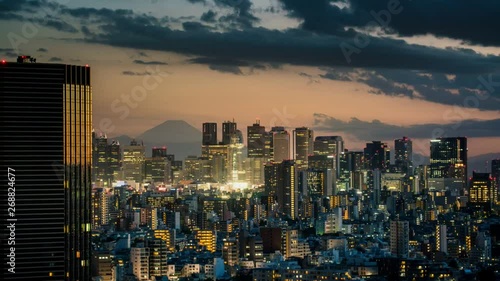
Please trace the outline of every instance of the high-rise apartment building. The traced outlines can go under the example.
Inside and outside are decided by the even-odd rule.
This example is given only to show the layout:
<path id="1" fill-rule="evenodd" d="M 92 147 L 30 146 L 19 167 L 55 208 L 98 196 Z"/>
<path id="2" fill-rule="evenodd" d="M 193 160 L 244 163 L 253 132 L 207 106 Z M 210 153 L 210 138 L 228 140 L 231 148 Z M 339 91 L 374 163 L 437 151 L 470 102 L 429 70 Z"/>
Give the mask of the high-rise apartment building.
<path id="1" fill-rule="evenodd" d="M 89 67 L 72 65 L 58 64 L 36 63 L 27 56 L 20 56 L 17 62 L 0 62 L 0 117 L 2 121 L 0 137 L 1 169 L 6 172 L 0 181 L 6 194 L 0 198 L 5 211 L 1 215 L 1 221 L 7 221 L 7 189 L 11 187 L 11 192 L 15 194 L 15 211 L 8 218 L 17 220 L 9 223 L 15 224 L 15 246 L 7 243 L 1 243 L 3 265 L 7 265 L 11 251 L 11 247 L 15 247 L 15 275 L 4 269 L 1 280 L 90 280 L 91 183 L 92 163 L 92 101 L 91 72 Z M 6 237 L 8 228 L 4 228 L 1 236 Z"/>
<path id="2" fill-rule="evenodd" d="M 390 221 L 390 250 L 391 254 L 401 258 L 407 258 L 409 253 L 409 221 Z"/>

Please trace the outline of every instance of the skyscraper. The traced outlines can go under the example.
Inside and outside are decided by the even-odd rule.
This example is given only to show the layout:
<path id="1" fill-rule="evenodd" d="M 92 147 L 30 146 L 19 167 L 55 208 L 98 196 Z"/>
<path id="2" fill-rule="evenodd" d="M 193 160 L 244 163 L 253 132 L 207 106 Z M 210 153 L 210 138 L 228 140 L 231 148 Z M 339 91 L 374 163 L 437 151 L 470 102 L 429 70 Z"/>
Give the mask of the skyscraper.
<path id="1" fill-rule="evenodd" d="M 273 132 L 273 161 L 276 162 L 281 162 L 285 160 L 289 160 L 290 158 L 290 136 L 288 132 L 282 127 L 279 127 L 280 129 Z"/>
<path id="2" fill-rule="evenodd" d="M 108 144 L 108 140 L 105 134 L 98 136 L 93 133 L 93 176 L 93 182 L 99 183 L 103 181 L 107 183 L 108 165 L 108 156 L 107 152 Z"/>
<path id="3" fill-rule="evenodd" d="M 236 133 L 237 129 L 237 124 L 233 121 L 234 122 L 228 121 L 224 122 L 223 121 L 222 144 L 227 145 L 229 145 L 231 142 L 231 137 Z"/>
<path id="4" fill-rule="evenodd" d="M 248 158 L 262 158 L 266 157 L 265 154 L 265 142 L 266 134 L 265 127 L 260 125 L 260 121 L 258 121 L 252 125 L 247 127 L 247 145 L 248 149 L 247 152 Z"/>
<path id="5" fill-rule="evenodd" d="M 407 137 L 402 137 L 404 138 L 394 140 L 395 146 L 395 165 L 398 171 L 411 175 L 413 172 L 413 167 L 412 160 L 413 162 L 412 149 L 412 140 Z"/>
<path id="6" fill-rule="evenodd" d="M 340 173 L 339 165 L 342 152 L 344 152 L 344 143 L 342 137 L 338 136 L 319 136 L 315 138 L 314 145 L 314 155 L 318 155 L 333 156 L 334 162 L 334 169 L 335 177 L 339 177 Z"/>
<path id="7" fill-rule="evenodd" d="M 498 190 L 499 189 L 495 188 L 493 178 L 487 173 L 479 173 L 473 172 L 472 178 L 470 182 L 469 195 L 469 203 L 474 206 L 479 206 L 483 207 L 487 210 L 491 210 L 491 209 L 498 201 Z"/>
<path id="8" fill-rule="evenodd" d="M 364 151 L 365 165 L 368 170 L 373 170 L 378 169 L 384 172 L 388 170 L 390 165 L 390 150 L 387 144 L 379 141 L 372 141 L 372 143 L 367 143 Z"/>
<path id="9" fill-rule="evenodd" d="M 270 163 L 265 166 L 265 184 L 268 195 L 276 199 L 277 205 L 277 209 L 275 210 L 278 214 L 282 214 L 292 219 L 296 218 L 298 213 L 297 202 L 298 185 L 295 162 L 292 160 L 286 160 L 281 162 Z"/>
<path id="10" fill-rule="evenodd" d="M 296 161 L 298 170 L 303 170 L 307 169 L 308 165 L 308 156 L 313 154 L 314 150 L 313 132 L 310 128 L 302 127 L 300 128 L 296 128 L 293 133 L 294 137 L 294 158 Z"/>
<path id="11" fill-rule="evenodd" d="M 431 141 L 430 152 L 430 178 L 458 178 L 466 180 L 467 172 L 467 138 L 463 137 L 456 137 L 452 138 L 439 138 Z"/>
<path id="12" fill-rule="evenodd" d="M 407 258 L 409 253 L 409 221 L 390 221 L 390 248 L 391 254 L 401 258 Z"/>
<path id="13" fill-rule="evenodd" d="M 15 256 L 15 274 L 2 271 L 3 280 L 90 280 L 91 181 L 92 163 L 92 97 L 90 67 L 60 64 L 30 63 L 30 57 L 21 56 L 16 63 L 0 62 L 0 117 L 3 121 L 0 136 L 1 165 L 3 170 L 11 173 L 8 180 L 7 174 L 0 179 L 6 195 L 8 186 L 12 187 L 10 192 L 15 193 L 15 211 L 8 218 L 18 220 L 9 222 L 15 225 L 15 245 L 2 243 L 2 262 L 5 266 L 13 247 Z M 7 196 L 1 196 L 4 211 L 1 216 L 2 222 L 7 220 Z M 8 235 L 5 227 L 1 236 Z"/>
<path id="14" fill-rule="evenodd" d="M 217 123 L 203 123 L 202 134 L 202 145 L 216 145 L 218 140 L 217 135 Z"/>
<path id="15" fill-rule="evenodd" d="M 134 140 L 132 140 L 129 146 L 124 146 L 123 155 L 123 180 L 132 180 L 140 183 L 143 181 L 145 174 L 145 147 L 141 144 Z"/>
<path id="16" fill-rule="evenodd" d="M 492 176 L 494 180 L 495 186 L 500 193 L 500 159 L 496 159 L 491 161 L 491 176 Z"/>

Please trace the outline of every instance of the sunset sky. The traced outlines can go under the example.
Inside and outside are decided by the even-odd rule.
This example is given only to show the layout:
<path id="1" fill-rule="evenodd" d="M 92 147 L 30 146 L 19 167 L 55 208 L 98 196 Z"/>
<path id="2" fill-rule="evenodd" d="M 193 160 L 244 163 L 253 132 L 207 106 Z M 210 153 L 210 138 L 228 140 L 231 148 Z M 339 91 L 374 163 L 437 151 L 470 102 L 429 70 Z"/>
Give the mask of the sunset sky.
<path id="1" fill-rule="evenodd" d="M 384 0 L 378 1 L 354 0 L 86 0 L 0 0 L 0 57 L 10 61 L 21 54 L 35 56 L 38 62 L 54 62 L 92 66 L 93 84 L 93 126 L 111 136 L 126 134 L 135 136 L 167 120 L 183 120 L 200 129 L 203 122 L 219 122 L 234 119 L 243 131 L 258 118 L 264 126 L 282 125 L 287 127 L 310 126 L 319 134 L 343 135 L 348 149 L 361 149 L 370 140 L 392 140 L 406 135 L 416 140 L 415 150 L 428 154 L 428 139 L 441 136 L 469 136 L 469 154 L 474 155 L 500 151 L 500 41 L 499 0 L 485 0 L 472 3 L 466 0 Z"/>

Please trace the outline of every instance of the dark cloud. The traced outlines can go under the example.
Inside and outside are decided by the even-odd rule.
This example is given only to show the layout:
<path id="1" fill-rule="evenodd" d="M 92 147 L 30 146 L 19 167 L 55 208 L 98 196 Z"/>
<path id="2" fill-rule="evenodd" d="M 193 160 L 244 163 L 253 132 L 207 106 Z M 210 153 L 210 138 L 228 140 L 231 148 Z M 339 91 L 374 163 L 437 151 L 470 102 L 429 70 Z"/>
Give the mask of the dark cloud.
<path id="1" fill-rule="evenodd" d="M 208 29 L 209 27 L 203 24 L 198 22 L 189 21 L 187 22 L 183 22 L 182 25 L 184 30 L 187 31 L 196 31 Z"/>
<path id="2" fill-rule="evenodd" d="M 249 68 L 249 73 L 247 74 L 252 74 L 256 70 L 266 70 L 275 66 L 267 66 L 262 64 L 250 63 L 245 61 L 229 59 L 221 59 L 206 57 L 200 57 L 196 58 L 190 59 L 187 62 L 195 64 L 201 64 L 208 65 L 211 70 L 213 70 L 225 73 L 230 73 L 238 75 L 244 74 L 241 68 L 244 67 Z"/>
<path id="3" fill-rule="evenodd" d="M 418 71 L 383 69 L 371 70 L 325 69 L 322 70 L 326 70 L 326 74 L 320 76 L 327 79 L 345 81 L 354 81 L 363 83 L 373 88 L 370 92 L 374 94 L 380 94 L 392 96 L 401 96 L 411 98 L 422 99 L 438 103 L 468 107 L 473 107 L 485 110 L 500 110 L 500 73 L 485 75 L 468 74 L 448 75 L 441 73 L 426 73 Z"/>
<path id="4" fill-rule="evenodd" d="M 368 11 L 380 7 L 360 1 L 350 1 L 351 8 L 340 8 L 328 0 L 307 1 L 299 0 L 280 0 L 289 15 L 302 21 L 300 29 L 275 30 L 252 27 L 257 20 L 251 13 L 251 2 L 247 0 L 236 1 L 226 0 L 218 0 L 214 2 L 220 7 L 233 9 L 233 13 L 220 20 L 237 29 L 228 29 L 224 32 L 209 29 L 187 17 L 183 25 L 185 30 L 172 29 L 167 26 L 164 18 L 157 18 L 148 14 L 139 14 L 129 10 L 119 10 L 84 8 L 71 9 L 63 6 L 56 7 L 56 11 L 75 22 L 80 23 L 91 20 L 97 23 L 82 30 L 84 41 L 114 46 L 147 50 L 168 51 L 213 60 L 209 62 L 192 61 L 198 63 L 203 63 L 215 70 L 236 73 L 243 67 L 263 69 L 269 65 L 282 65 L 287 64 L 325 68 L 343 68 L 366 69 L 367 75 L 356 79 L 347 74 L 327 72 L 320 77 L 345 81 L 358 80 L 374 88 L 374 93 L 415 98 L 424 98 L 432 101 L 450 104 L 458 104 L 473 93 L 478 86 L 477 79 L 479 75 L 495 74 L 500 72 L 500 58 L 496 56 L 484 56 L 466 49 L 444 49 L 408 44 L 401 40 L 368 36 L 362 37 L 368 42 L 363 48 L 357 47 L 348 60 L 339 46 L 343 45 L 357 46 L 359 34 L 352 30 L 345 30 L 345 26 L 363 26 L 373 18 Z M 22 0 L 23 5 L 10 1 L 9 12 L 33 10 L 33 5 L 26 2 L 46 3 L 46 1 L 32 1 Z M 453 74 L 457 76 L 455 88 L 443 85 L 445 74 Z M 432 81 L 417 75 L 413 71 L 432 74 Z M 494 99 L 492 103 L 480 108 L 492 108 L 499 104 Z M 370 3 L 377 2 L 379 6 L 387 1 L 365 1 Z M 456 90 L 458 94 L 449 93 Z"/>
<path id="5" fill-rule="evenodd" d="M 140 72 L 128 71 L 124 71 L 123 70 L 122 75 L 133 76 L 141 76 L 152 75 L 153 73 L 145 71 L 146 72 Z"/>
<path id="6" fill-rule="evenodd" d="M 200 20 L 211 23 L 215 22 L 216 20 L 217 13 L 212 10 L 209 10 L 201 15 Z"/>
<path id="7" fill-rule="evenodd" d="M 242 28 L 250 28 L 256 23 L 260 20 L 252 14 L 252 4 L 251 0 L 214 0 L 215 4 L 221 7 L 232 8 L 234 13 L 219 18 L 219 22 L 220 21 L 224 23 L 235 24 L 239 25 Z"/>
<path id="8" fill-rule="evenodd" d="M 206 2 L 206 0 L 186 0 L 189 2 L 194 4 L 199 3 L 205 4 Z"/>
<path id="9" fill-rule="evenodd" d="M 138 60 L 134 60 L 133 62 L 134 64 L 147 65 L 167 65 L 168 63 L 160 61 L 150 61 Z"/>
<path id="10" fill-rule="evenodd" d="M 37 49 L 37 52 L 47 52 L 49 51 L 45 48 L 41 48 Z"/>
<path id="11" fill-rule="evenodd" d="M 405 36 L 433 34 L 439 37 L 447 37 L 467 41 L 476 44 L 491 46 L 500 46 L 500 39 L 497 35 L 500 28 L 500 22 L 498 19 L 498 11 L 500 11 L 500 2 L 496 0 L 487 0 L 477 1 L 473 3 L 467 0 L 443 0 L 439 1 L 431 0 L 421 0 L 417 1 L 401 0 L 401 5 L 403 9 L 400 14 L 392 16 L 389 27 L 399 34 Z M 351 0 L 353 8 L 356 12 L 353 16 L 369 13 L 369 11 L 379 11 L 383 9 L 387 9 L 387 1 L 375 1 Z"/>
<path id="12" fill-rule="evenodd" d="M 62 58 L 58 57 L 51 57 L 49 60 L 49 62 L 61 62 L 62 60 Z"/>
<path id="13" fill-rule="evenodd" d="M 77 33 L 79 30 L 72 25 L 64 21 L 63 21 L 56 19 L 36 19 L 36 22 L 44 26 L 60 31 L 72 33 Z"/>
<path id="14" fill-rule="evenodd" d="M 425 0 L 413 1 L 409 0 L 377 1 L 355 0 L 343 1 L 321 0 L 310 1 L 294 0 L 280 0 L 284 8 L 289 12 L 289 16 L 303 21 L 301 27 L 306 30 L 330 34 L 345 34 L 345 26 L 363 28 L 371 25 L 385 28 L 386 32 L 398 34 L 404 36 L 409 36 L 433 34 L 439 37 L 447 37 L 466 41 L 475 44 L 491 46 L 500 46 L 500 38 L 496 35 L 500 27 L 500 21 L 498 21 L 498 12 L 500 8 L 500 2 L 496 0 L 485 0 L 472 4 L 467 0 Z M 348 3 L 349 8 L 342 8 L 331 3 Z M 389 13 L 389 3 L 395 3 L 393 7 L 394 13 Z"/>
<path id="15" fill-rule="evenodd" d="M 456 136 L 479 137 L 500 137 L 500 132 L 498 129 L 500 126 L 500 119 L 488 120 L 478 120 L 470 119 L 453 122 L 447 125 L 439 124 L 424 124 L 408 126 L 401 126 L 384 123 L 378 120 L 368 121 L 364 121 L 354 118 L 348 121 L 344 121 L 322 114 L 314 114 L 315 122 L 315 129 L 319 130 L 345 133 L 354 136 L 359 139 L 367 141 L 374 140 L 390 140 L 403 135 L 413 138 L 424 139 L 430 139 L 438 137 L 451 137 Z"/>

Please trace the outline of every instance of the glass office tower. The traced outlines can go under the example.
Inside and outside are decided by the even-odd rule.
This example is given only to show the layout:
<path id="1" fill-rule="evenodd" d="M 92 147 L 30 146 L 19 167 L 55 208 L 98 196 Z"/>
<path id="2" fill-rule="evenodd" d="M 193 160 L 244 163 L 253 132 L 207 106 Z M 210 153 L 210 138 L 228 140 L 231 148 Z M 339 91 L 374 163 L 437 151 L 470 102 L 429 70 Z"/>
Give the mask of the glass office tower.
<path id="1" fill-rule="evenodd" d="M 15 246 L 15 274 L 2 269 L 2 280 L 73 280 L 86 281 L 91 279 L 90 272 L 91 175 L 92 159 L 92 109 L 90 68 L 85 66 L 39 63 L 23 55 L 17 62 L 0 62 L 0 144 L 1 187 L 2 223 L 15 218 L 15 245 L 2 244 L 2 264 L 6 265 L 11 248 Z M 15 197 L 15 215 L 7 213 L 7 204 L 13 200 L 7 198 L 7 189 L 11 182 L 6 175 L 9 170 L 14 175 Z M 2 241 L 12 235 L 6 228 L 2 227 Z"/>

